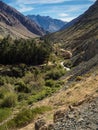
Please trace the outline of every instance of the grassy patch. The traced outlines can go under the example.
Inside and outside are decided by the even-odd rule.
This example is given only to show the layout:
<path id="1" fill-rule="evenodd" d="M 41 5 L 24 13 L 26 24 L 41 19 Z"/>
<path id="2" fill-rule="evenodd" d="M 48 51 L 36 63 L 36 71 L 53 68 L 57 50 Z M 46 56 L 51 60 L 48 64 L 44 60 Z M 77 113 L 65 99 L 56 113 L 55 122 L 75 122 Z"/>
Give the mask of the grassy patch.
<path id="1" fill-rule="evenodd" d="M 16 117 L 5 124 L 1 126 L 0 127 L 1 130 L 13 129 L 22 127 L 28 124 L 33 120 L 39 115 L 44 113 L 45 112 L 51 111 L 53 109 L 49 106 L 40 106 L 42 107 L 38 107 L 31 109 L 27 109 L 20 111 Z"/>
<path id="2" fill-rule="evenodd" d="M 10 116 L 11 114 L 12 113 L 10 109 L 6 108 L 4 109 L 0 108 L 0 122 L 1 122 Z"/>
<path id="3" fill-rule="evenodd" d="M 15 106 L 17 102 L 17 96 L 15 94 L 9 93 L 9 94 L 5 96 L 2 102 L 1 106 L 4 107 L 10 108 Z"/>

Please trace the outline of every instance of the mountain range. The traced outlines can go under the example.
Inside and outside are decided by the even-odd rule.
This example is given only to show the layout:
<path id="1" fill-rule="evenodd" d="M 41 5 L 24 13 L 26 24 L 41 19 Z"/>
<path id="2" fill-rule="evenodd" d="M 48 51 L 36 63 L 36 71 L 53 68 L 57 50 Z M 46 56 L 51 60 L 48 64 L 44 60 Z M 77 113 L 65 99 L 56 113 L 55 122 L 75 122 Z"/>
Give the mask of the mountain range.
<path id="1" fill-rule="evenodd" d="M 28 17 L 32 20 L 34 21 L 41 27 L 46 31 L 51 32 L 49 33 L 55 32 L 59 30 L 65 25 L 68 23 L 57 19 L 54 19 L 48 16 L 32 15 L 28 15 L 27 17 Z"/>
<path id="2" fill-rule="evenodd" d="M 39 36 L 43 36 L 45 33 L 46 32 L 33 21 L 28 18 L 19 12 L 15 9 L 4 3 L 5 2 L 0 1 L 0 33 L 1 37 L 4 36 L 10 35 L 14 37 L 27 38 Z"/>

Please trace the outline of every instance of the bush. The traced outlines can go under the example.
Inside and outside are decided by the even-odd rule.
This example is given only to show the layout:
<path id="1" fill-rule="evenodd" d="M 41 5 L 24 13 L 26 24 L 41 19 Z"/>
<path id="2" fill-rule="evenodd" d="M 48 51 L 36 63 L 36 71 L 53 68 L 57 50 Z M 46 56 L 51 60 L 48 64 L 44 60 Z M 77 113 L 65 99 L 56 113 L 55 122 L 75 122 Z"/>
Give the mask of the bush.
<path id="1" fill-rule="evenodd" d="M 29 93 L 30 91 L 30 90 L 26 84 L 22 81 L 20 81 L 15 84 L 16 86 L 15 90 L 18 92 L 20 92 Z"/>
<path id="2" fill-rule="evenodd" d="M 7 87 L 4 86 L 0 87 L 0 100 L 1 98 L 2 100 L 9 91 L 5 88 Z"/>
<path id="3" fill-rule="evenodd" d="M 50 79 L 51 80 L 46 80 L 45 85 L 49 87 L 53 87 L 55 83 L 54 82 L 54 81 Z"/>
<path id="4" fill-rule="evenodd" d="M 31 104 L 35 102 L 39 101 L 52 94 L 52 91 L 50 87 L 48 87 L 44 88 L 40 93 L 39 91 L 37 94 L 30 97 L 29 96 L 28 104 Z"/>
<path id="5" fill-rule="evenodd" d="M 25 72 L 21 69 L 17 67 L 13 67 L 11 71 L 12 71 L 12 76 L 17 77 L 23 77 L 25 74 Z"/>
<path id="6" fill-rule="evenodd" d="M 84 78 L 81 76 L 77 76 L 75 80 L 78 81 L 80 81 Z"/>
<path id="7" fill-rule="evenodd" d="M 57 80 L 66 73 L 65 72 L 63 69 L 55 69 L 51 71 L 49 71 L 46 75 L 46 79 L 50 79 Z"/>
<path id="8" fill-rule="evenodd" d="M 11 112 L 11 110 L 7 108 L 3 109 L 5 108 L 1 109 L 3 108 L 0 108 L 0 122 L 1 122 L 10 116 Z"/>
<path id="9" fill-rule="evenodd" d="M 13 107 L 15 106 L 17 102 L 17 98 L 15 94 L 8 94 L 10 95 L 6 95 L 4 99 L 3 98 L 2 107 L 10 107 L 8 108 Z"/>
<path id="10" fill-rule="evenodd" d="M 18 101 L 26 100 L 28 96 L 26 96 L 28 95 L 24 93 L 20 93 L 18 96 Z"/>
<path id="11" fill-rule="evenodd" d="M 16 127 L 20 127 L 28 124 L 31 120 L 32 119 L 34 118 L 32 114 L 32 111 L 27 109 L 26 110 L 22 110 L 15 118 L 14 120 L 16 124 Z"/>
<path id="12" fill-rule="evenodd" d="M 4 78 L 0 76 L 0 86 L 4 85 L 5 81 L 5 79 Z"/>

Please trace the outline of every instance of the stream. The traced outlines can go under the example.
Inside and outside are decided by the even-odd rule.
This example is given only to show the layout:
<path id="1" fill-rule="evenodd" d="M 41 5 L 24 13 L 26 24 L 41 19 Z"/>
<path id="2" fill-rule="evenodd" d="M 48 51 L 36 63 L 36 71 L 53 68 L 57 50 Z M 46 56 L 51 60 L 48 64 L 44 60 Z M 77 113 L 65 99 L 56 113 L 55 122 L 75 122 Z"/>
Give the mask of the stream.
<path id="1" fill-rule="evenodd" d="M 70 71 L 70 68 L 64 66 L 64 62 L 62 62 L 60 63 L 63 68 L 67 71 Z"/>

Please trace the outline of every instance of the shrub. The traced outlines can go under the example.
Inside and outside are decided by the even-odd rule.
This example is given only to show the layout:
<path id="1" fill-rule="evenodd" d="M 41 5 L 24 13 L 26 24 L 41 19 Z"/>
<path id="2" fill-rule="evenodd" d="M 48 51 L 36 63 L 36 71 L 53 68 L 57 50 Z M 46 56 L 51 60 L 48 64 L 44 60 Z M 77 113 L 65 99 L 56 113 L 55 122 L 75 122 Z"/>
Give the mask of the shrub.
<path id="1" fill-rule="evenodd" d="M 21 69 L 17 67 L 13 67 L 12 70 L 12 76 L 17 77 L 21 77 L 25 75 L 24 71 Z"/>
<path id="2" fill-rule="evenodd" d="M 4 85 L 5 81 L 5 80 L 1 75 L 0 77 L 0 86 Z"/>
<path id="3" fill-rule="evenodd" d="M 76 81 L 80 81 L 84 78 L 81 76 L 77 76 L 76 79 Z"/>
<path id="4" fill-rule="evenodd" d="M 62 69 L 55 69 L 51 71 L 49 71 L 46 75 L 46 79 L 50 79 L 57 80 L 58 79 L 65 74 L 65 71 Z"/>
<path id="5" fill-rule="evenodd" d="M 4 109 L 0 108 L 0 122 L 1 122 L 10 116 L 11 112 L 11 110 L 7 108 L 2 108 Z"/>
<path id="6" fill-rule="evenodd" d="M 16 86 L 15 90 L 18 92 L 20 92 L 29 93 L 30 91 L 30 90 L 26 84 L 22 81 L 20 81 L 15 84 Z"/>
<path id="7" fill-rule="evenodd" d="M 32 113 L 37 115 L 38 114 L 42 114 L 47 111 L 51 111 L 53 109 L 49 106 L 40 106 L 42 107 L 37 107 L 33 109 L 32 108 Z"/>
<path id="8" fill-rule="evenodd" d="M 27 94 L 23 93 L 20 93 L 18 96 L 18 101 L 26 100 L 27 98 Z"/>
<path id="9" fill-rule="evenodd" d="M 53 87 L 55 83 L 54 82 L 54 81 L 50 79 L 51 80 L 46 80 L 45 85 L 51 87 Z"/>
<path id="10" fill-rule="evenodd" d="M 3 87 L 0 87 L 0 98 L 3 99 L 8 92 L 8 91 L 5 86 L 1 86 Z"/>
<path id="11" fill-rule="evenodd" d="M 52 91 L 51 92 L 51 88 L 47 87 L 45 88 L 40 92 L 37 93 L 37 94 L 30 97 L 29 96 L 28 103 L 28 104 L 32 104 L 34 102 L 40 101 L 41 100 L 50 95 L 51 95 Z"/>
<path id="12" fill-rule="evenodd" d="M 8 108 L 13 107 L 15 106 L 17 102 L 17 98 L 16 95 L 11 93 L 11 94 L 5 96 L 5 98 L 4 98 L 2 103 L 2 107 L 10 107 Z"/>
<path id="13" fill-rule="evenodd" d="M 55 88 L 60 88 L 62 86 L 58 83 L 56 83 L 55 86 Z"/>
<path id="14" fill-rule="evenodd" d="M 32 114 L 32 111 L 27 109 L 25 110 L 23 110 L 15 117 L 14 122 L 16 123 L 16 127 L 20 127 L 28 124 L 31 120 L 32 119 L 34 118 Z"/>

